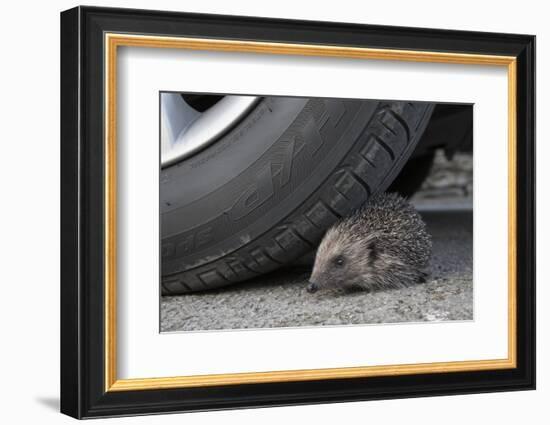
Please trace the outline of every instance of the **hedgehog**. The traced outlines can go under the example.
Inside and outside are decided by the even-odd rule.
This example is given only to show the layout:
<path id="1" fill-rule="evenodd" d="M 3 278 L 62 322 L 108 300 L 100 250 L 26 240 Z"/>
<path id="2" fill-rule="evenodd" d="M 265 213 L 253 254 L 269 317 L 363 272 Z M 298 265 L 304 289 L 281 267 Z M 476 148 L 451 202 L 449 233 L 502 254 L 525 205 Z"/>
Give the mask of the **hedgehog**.
<path id="1" fill-rule="evenodd" d="M 338 222 L 326 232 L 317 250 L 313 270 L 306 290 L 311 293 L 321 290 L 331 290 L 342 291 L 359 290 L 372 291 L 406 287 L 426 281 L 432 246 L 431 238 L 420 215 L 408 201 L 396 193 L 382 193 L 372 197 L 354 213 Z"/>

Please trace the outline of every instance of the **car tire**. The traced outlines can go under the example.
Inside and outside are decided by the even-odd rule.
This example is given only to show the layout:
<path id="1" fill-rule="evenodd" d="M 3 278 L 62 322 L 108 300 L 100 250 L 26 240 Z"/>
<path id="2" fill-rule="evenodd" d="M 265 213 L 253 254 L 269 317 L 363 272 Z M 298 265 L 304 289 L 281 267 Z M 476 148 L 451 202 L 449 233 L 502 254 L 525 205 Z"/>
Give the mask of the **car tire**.
<path id="1" fill-rule="evenodd" d="M 409 159 L 427 124 L 433 109 L 433 104 L 416 102 L 388 102 L 335 99 L 266 97 L 233 128 L 218 141 L 192 157 L 162 169 L 160 188 L 161 230 L 162 244 L 161 290 L 164 295 L 179 294 L 216 288 L 256 277 L 285 265 L 315 248 L 328 227 L 361 205 L 371 196 L 387 189 Z"/>

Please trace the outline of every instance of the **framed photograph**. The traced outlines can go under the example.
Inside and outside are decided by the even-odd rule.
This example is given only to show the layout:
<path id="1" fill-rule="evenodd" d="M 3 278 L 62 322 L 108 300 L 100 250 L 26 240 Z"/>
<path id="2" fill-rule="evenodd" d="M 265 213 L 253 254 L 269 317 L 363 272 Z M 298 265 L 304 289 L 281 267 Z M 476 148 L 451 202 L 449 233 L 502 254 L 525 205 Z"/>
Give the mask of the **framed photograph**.
<path id="1" fill-rule="evenodd" d="M 87 7 L 78 7 L 61 13 L 61 191 L 62 195 L 61 358 L 61 412 L 80 418 L 535 389 L 535 136 L 534 132 L 535 36 Z"/>

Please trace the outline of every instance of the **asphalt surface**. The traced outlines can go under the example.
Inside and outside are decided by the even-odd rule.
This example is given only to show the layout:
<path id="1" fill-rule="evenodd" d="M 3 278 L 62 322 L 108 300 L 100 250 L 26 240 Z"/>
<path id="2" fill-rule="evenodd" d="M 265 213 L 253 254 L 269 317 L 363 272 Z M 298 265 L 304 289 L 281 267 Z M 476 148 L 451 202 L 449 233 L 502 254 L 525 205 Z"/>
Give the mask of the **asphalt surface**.
<path id="1" fill-rule="evenodd" d="M 403 289 L 367 293 L 359 292 L 338 295 L 332 294 L 310 294 L 305 291 L 311 266 L 296 266 L 239 284 L 208 292 L 179 296 L 161 297 L 161 331 L 185 331 L 262 328 L 386 323 L 460 320 L 473 320 L 472 247 L 472 210 L 463 208 L 433 211 L 428 209 L 422 212 L 433 239 L 433 254 L 431 264 L 431 274 L 426 283 Z"/>

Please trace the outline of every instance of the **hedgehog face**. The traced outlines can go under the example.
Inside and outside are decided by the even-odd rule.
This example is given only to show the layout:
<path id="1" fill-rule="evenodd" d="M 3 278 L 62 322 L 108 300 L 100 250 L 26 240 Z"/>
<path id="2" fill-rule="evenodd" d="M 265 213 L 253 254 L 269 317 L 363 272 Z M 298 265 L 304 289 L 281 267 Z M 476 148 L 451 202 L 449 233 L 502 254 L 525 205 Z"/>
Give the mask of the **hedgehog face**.
<path id="1" fill-rule="evenodd" d="M 375 241 L 366 239 L 360 240 L 347 238 L 336 230 L 331 229 L 326 234 L 318 249 L 313 270 L 307 290 L 311 293 L 321 290 L 330 290 L 343 291 L 361 288 L 368 288 L 371 273 L 375 273 L 375 264 L 378 254 Z"/>

